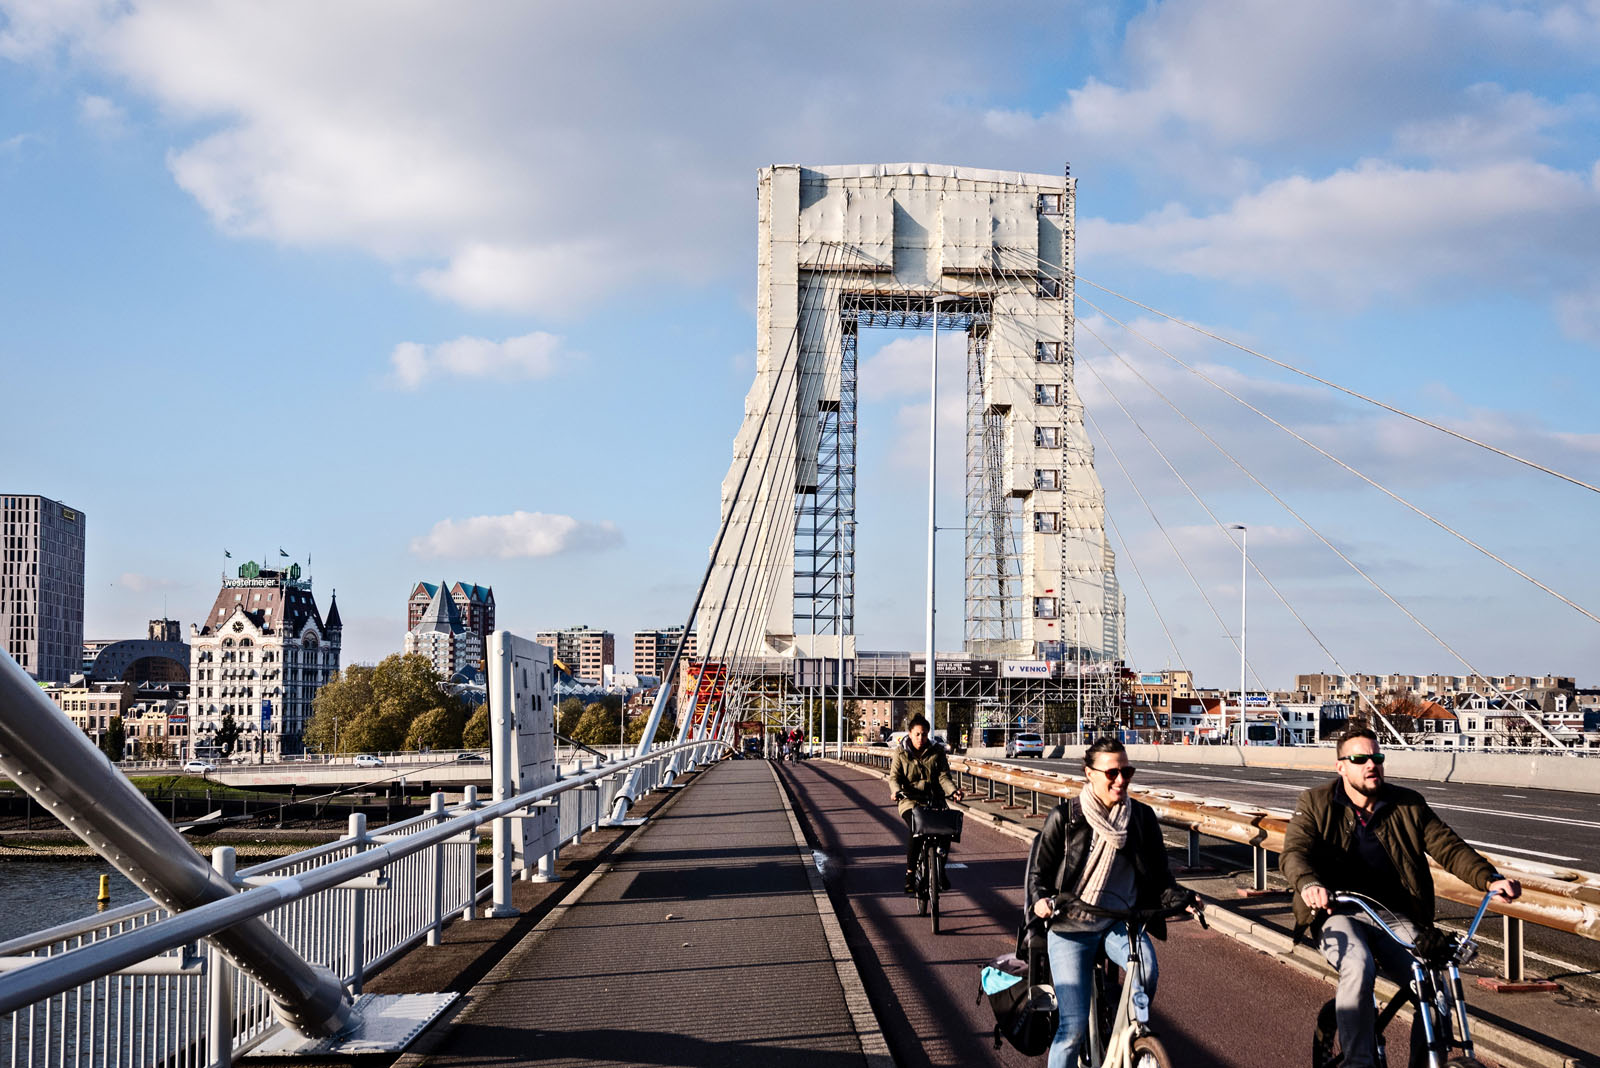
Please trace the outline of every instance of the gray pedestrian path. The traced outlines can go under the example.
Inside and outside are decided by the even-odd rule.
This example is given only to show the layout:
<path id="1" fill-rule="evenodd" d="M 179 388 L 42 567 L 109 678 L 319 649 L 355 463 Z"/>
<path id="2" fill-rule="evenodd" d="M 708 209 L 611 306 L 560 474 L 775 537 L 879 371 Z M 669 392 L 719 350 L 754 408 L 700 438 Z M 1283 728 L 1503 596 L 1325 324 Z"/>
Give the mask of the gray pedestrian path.
<path id="1" fill-rule="evenodd" d="M 591 875 L 575 901 L 557 908 L 481 982 L 423 1063 L 429 1065 L 657 1065 L 822 1068 L 860 1068 L 867 1064 L 816 899 L 792 831 L 787 803 L 767 762 L 726 760 L 702 772 L 633 837 L 617 857 Z"/>

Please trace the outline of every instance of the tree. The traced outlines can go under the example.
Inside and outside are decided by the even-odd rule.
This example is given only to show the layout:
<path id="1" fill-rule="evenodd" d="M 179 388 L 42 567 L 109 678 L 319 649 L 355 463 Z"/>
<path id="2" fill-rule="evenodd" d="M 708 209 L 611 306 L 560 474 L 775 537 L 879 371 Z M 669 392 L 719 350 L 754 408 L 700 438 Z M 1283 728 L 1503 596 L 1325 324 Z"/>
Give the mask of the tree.
<path id="1" fill-rule="evenodd" d="M 457 704 L 449 707 L 437 706 L 416 717 L 409 725 L 403 747 L 408 750 L 449 750 L 461 748 L 464 723 L 464 710 Z"/>
<path id="2" fill-rule="evenodd" d="M 110 720 L 107 728 L 100 740 L 100 747 L 110 760 L 114 762 L 119 761 L 123 758 L 126 741 L 126 735 L 124 721 L 120 716 L 114 716 Z"/>
<path id="3" fill-rule="evenodd" d="M 425 731 L 428 738 L 442 737 L 450 740 L 444 748 L 456 748 L 469 711 L 462 699 L 444 692 L 444 680 L 425 656 L 394 654 L 374 666 L 351 665 L 321 689 L 314 698 L 312 718 L 306 730 L 307 743 L 326 753 L 394 751 L 407 747 L 412 727 L 422 716 L 441 709 L 445 718 L 434 717 Z"/>
<path id="4" fill-rule="evenodd" d="M 557 709 L 556 732 L 561 735 L 568 738 L 574 738 L 576 730 L 585 710 L 583 703 L 577 697 L 569 697 L 561 702 Z"/>
<path id="5" fill-rule="evenodd" d="M 466 722 L 462 732 L 462 747 L 470 749 L 484 748 L 490 746 L 490 726 L 488 705 L 479 707 Z"/>
<path id="6" fill-rule="evenodd" d="M 658 746 L 676 742 L 676 724 L 675 715 L 664 714 L 655 736 L 654 744 Z M 649 713 L 645 712 L 635 717 L 629 722 L 626 738 L 627 745 L 637 744 L 643 736 L 643 732 L 649 721 Z"/>
<path id="7" fill-rule="evenodd" d="M 617 714 L 603 702 L 594 702 L 585 707 L 577 726 L 570 736 L 574 741 L 587 745 L 594 746 L 617 744 L 619 736 L 619 725 Z"/>
<path id="8" fill-rule="evenodd" d="M 231 754 L 238 743 L 243 730 L 242 726 L 231 712 L 224 714 L 214 735 L 213 742 L 226 755 Z"/>

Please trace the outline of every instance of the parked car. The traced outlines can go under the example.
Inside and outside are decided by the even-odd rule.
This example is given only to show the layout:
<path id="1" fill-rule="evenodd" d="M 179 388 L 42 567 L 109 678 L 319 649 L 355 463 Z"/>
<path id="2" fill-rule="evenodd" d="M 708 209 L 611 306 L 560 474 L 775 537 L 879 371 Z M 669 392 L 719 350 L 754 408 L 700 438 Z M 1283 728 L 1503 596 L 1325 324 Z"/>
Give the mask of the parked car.
<path id="1" fill-rule="evenodd" d="M 204 775 L 212 773 L 217 770 L 216 765 L 203 760 L 194 759 L 185 762 L 183 766 L 184 772 L 190 774 L 197 774 Z"/>
<path id="2" fill-rule="evenodd" d="M 353 761 L 354 765 L 358 767 L 379 767 L 384 766 L 384 761 L 375 755 L 369 754 L 360 754 L 355 757 Z"/>
<path id="3" fill-rule="evenodd" d="M 1030 755 L 1036 758 L 1042 758 L 1044 746 L 1042 736 L 1036 733 L 1020 733 L 1011 737 L 1006 746 L 1006 758 L 1019 758 L 1026 755 Z"/>

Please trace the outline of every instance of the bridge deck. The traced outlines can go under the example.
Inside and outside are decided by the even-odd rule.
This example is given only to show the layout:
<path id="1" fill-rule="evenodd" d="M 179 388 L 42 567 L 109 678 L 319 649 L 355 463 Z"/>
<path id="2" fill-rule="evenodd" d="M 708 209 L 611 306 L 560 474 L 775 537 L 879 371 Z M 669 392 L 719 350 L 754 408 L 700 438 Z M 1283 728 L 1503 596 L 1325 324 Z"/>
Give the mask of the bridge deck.
<path id="1" fill-rule="evenodd" d="M 766 761 L 731 761 L 712 766 L 667 805 L 608 863 L 597 869 L 575 902 L 557 908 L 472 991 L 470 1004 L 423 1063 L 432 1066 L 479 1064 L 753 1066 L 856 1068 L 868 1065 L 791 826 L 786 799 Z"/>

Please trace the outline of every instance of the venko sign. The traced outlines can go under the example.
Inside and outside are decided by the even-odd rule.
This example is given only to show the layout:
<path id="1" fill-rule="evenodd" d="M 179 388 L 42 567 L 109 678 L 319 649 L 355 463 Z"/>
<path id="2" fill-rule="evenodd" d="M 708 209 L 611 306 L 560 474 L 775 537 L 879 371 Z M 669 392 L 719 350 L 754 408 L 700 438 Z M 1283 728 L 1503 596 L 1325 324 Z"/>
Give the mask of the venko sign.
<path id="1" fill-rule="evenodd" d="M 1003 664 L 1003 677 L 1050 677 L 1052 673 L 1052 663 L 1048 661 L 1021 661 L 1005 660 Z"/>

